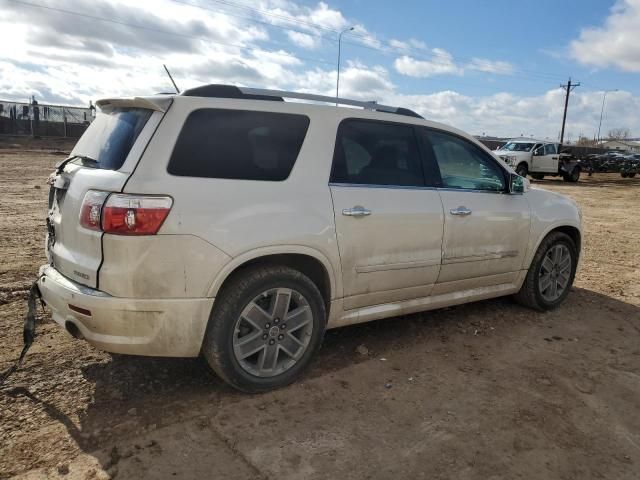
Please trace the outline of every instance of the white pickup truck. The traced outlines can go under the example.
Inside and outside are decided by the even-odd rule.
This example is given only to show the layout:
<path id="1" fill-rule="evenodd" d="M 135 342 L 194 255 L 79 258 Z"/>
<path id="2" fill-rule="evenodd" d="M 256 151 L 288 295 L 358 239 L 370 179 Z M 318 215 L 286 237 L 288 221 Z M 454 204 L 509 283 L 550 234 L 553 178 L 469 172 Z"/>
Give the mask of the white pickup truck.
<path id="1" fill-rule="evenodd" d="M 560 147 L 559 143 L 548 142 L 531 139 L 512 139 L 494 152 L 499 156 L 520 175 L 526 177 L 528 173 L 532 178 L 540 180 L 546 176 L 562 176 L 566 182 L 578 182 L 581 171 L 581 166 L 571 155 L 559 153 Z"/>

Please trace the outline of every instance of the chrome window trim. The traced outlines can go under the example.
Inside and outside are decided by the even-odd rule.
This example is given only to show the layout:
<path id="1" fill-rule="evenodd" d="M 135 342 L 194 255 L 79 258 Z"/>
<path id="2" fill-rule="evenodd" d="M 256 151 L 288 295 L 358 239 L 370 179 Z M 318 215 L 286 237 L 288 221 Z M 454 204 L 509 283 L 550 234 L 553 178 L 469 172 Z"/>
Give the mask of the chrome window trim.
<path id="1" fill-rule="evenodd" d="M 385 189 L 419 190 L 431 190 L 455 192 L 476 193 L 496 194 L 505 195 L 523 195 L 523 192 L 514 192 L 498 191 L 474 189 L 452 188 L 444 187 L 422 186 L 409 186 L 391 185 L 369 184 L 355 184 L 351 183 L 329 182 L 330 187 L 368 188 Z"/>
<path id="2" fill-rule="evenodd" d="M 342 183 L 340 182 L 329 182 L 329 187 L 352 187 L 361 188 L 392 189 L 415 190 L 437 190 L 437 187 L 427 186 L 409 186 L 393 185 L 371 184 Z"/>

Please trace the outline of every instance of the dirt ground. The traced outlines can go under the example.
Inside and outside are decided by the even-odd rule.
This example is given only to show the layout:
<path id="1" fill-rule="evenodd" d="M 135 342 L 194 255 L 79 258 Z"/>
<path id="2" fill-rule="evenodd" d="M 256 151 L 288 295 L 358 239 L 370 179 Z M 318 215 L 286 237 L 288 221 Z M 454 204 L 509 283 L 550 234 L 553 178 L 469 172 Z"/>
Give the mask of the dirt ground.
<path id="1" fill-rule="evenodd" d="M 581 269 L 567 302 L 556 311 L 540 314 L 500 299 L 329 331 L 318 359 L 299 383 L 268 394 L 250 396 L 236 393 L 214 376 L 201 359 L 157 359 L 109 355 L 70 337 L 46 316 L 25 364 L 0 391 L 0 478 L 59 478 L 366 479 L 410 478 L 447 479 L 638 479 L 640 471 L 640 178 L 624 179 L 614 174 L 599 174 L 570 185 L 557 180 L 534 182 L 539 186 L 570 195 L 582 205 L 586 232 Z M 44 224 L 47 191 L 45 179 L 60 155 L 0 149 L 0 370 L 7 368 L 19 353 L 27 287 L 43 262 Z"/>

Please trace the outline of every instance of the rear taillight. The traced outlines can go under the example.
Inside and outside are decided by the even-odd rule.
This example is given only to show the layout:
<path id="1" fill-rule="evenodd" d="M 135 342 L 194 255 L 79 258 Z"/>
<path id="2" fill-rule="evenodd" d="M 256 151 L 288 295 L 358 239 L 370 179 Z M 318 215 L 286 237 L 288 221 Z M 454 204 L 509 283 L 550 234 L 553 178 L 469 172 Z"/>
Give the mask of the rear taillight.
<path id="1" fill-rule="evenodd" d="M 102 230 L 106 233 L 125 235 L 152 235 L 157 233 L 167 216 L 172 206 L 172 198 L 164 196 L 151 196 L 120 194 L 113 194 L 108 197 L 102 211 Z"/>
<path id="2" fill-rule="evenodd" d="M 121 194 L 90 190 L 85 194 L 80 213 L 80 223 L 83 227 L 93 230 L 101 230 L 107 233 L 122 235 L 152 235 L 157 233 L 172 207 L 172 198 L 164 196 L 156 196 Z"/>
<path id="3" fill-rule="evenodd" d="M 101 231 L 101 213 L 103 205 L 110 192 L 97 191 L 93 190 L 89 190 L 85 195 L 82 204 L 80 212 L 80 225 L 88 229 Z"/>

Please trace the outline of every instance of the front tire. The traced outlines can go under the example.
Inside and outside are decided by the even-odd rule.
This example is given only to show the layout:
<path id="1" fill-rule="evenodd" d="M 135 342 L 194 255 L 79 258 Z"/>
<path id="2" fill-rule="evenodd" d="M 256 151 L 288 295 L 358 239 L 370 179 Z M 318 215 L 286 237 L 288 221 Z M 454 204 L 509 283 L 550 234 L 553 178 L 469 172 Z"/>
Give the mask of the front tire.
<path id="1" fill-rule="evenodd" d="M 249 393 L 258 393 L 285 386 L 297 379 L 310 362 L 320 346 L 325 332 L 326 320 L 325 302 L 318 288 L 307 276 L 296 270 L 284 266 L 268 265 L 253 268 L 242 271 L 219 292 L 209 320 L 203 343 L 202 352 L 214 372 L 236 389 Z"/>
<path id="2" fill-rule="evenodd" d="M 516 301 L 525 306 L 540 311 L 550 310 L 559 306 L 566 298 L 574 281 L 578 257 L 578 252 L 575 244 L 569 235 L 559 232 L 551 232 L 541 243 L 533 259 L 524 282 L 520 290 L 515 296 Z"/>
<path id="3" fill-rule="evenodd" d="M 516 174 L 525 178 L 526 178 L 528 173 L 528 169 L 527 164 L 523 162 L 523 163 L 518 164 L 515 170 Z"/>

